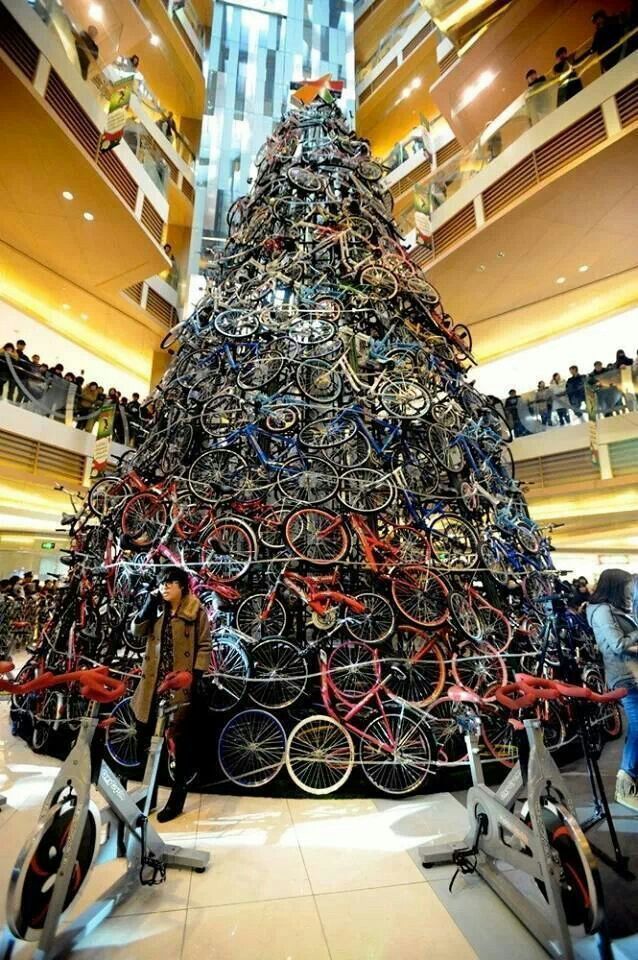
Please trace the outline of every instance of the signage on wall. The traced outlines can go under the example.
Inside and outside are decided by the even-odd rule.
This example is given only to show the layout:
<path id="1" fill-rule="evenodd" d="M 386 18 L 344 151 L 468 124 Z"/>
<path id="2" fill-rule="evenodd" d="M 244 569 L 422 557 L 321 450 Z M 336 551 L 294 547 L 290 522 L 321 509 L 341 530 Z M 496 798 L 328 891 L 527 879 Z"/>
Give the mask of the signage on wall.
<path id="1" fill-rule="evenodd" d="M 40 545 L 41 549 L 44 550 L 54 550 L 55 548 L 55 541 L 42 541 Z"/>
<path id="2" fill-rule="evenodd" d="M 101 409 L 98 416 L 97 427 L 97 434 L 92 463 L 92 477 L 96 476 L 103 471 L 106 466 L 111 448 L 115 410 L 115 404 L 105 404 Z"/>

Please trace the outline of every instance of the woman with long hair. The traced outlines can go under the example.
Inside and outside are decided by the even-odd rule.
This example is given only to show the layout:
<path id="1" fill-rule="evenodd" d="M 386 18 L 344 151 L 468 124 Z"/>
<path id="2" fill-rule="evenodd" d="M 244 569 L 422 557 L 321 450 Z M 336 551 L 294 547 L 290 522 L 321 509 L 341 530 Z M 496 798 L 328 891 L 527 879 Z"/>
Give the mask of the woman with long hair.
<path id="1" fill-rule="evenodd" d="M 587 619 L 594 633 L 596 643 L 603 657 L 607 686 L 612 689 L 625 686 L 627 693 L 621 700 L 627 719 L 626 738 L 620 768 L 617 775 L 615 799 L 619 803 L 638 813 L 638 625 L 635 618 L 638 601 L 638 579 L 627 571 L 611 568 L 603 571 L 587 606 Z"/>
<path id="2" fill-rule="evenodd" d="M 182 813 L 187 793 L 187 786 L 195 765 L 194 746 L 196 740 L 198 715 L 195 710 L 198 691 L 203 673 L 208 669 L 211 650 L 210 628 L 207 614 L 202 604 L 190 591 L 188 573 L 177 566 L 169 566 L 161 569 L 159 577 L 159 591 L 152 591 L 132 624 L 133 635 L 147 637 L 140 681 L 132 698 L 132 709 L 139 723 L 150 726 L 157 706 L 156 690 L 167 674 L 173 671 L 186 671 L 191 673 L 193 678 L 191 689 L 174 691 L 171 696 L 178 708 L 172 715 L 166 735 L 174 742 L 174 783 L 166 806 L 158 814 L 158 821 L 165 822 L 173 819 Z"/>

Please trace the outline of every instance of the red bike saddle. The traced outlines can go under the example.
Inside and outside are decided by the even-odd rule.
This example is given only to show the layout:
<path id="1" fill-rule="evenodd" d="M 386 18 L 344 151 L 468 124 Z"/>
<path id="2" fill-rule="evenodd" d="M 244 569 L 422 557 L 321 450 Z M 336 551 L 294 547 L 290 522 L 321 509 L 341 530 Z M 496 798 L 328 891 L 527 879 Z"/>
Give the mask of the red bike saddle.
<path id="1" fill-rule="evenodd" d="M 11 673 L 14 669 L 14 664 L 9 660 L 0 660 L 0 675 L 5 675 Z"/>
<path id="2" fill-rule="evenodd" d="M 479 705 L 483 702 L 482 698 L 474 692 L 465 689 L 457 685 L 453 685 L 448 688 L 447 694 L 454 702 L 466 702 Z"/>

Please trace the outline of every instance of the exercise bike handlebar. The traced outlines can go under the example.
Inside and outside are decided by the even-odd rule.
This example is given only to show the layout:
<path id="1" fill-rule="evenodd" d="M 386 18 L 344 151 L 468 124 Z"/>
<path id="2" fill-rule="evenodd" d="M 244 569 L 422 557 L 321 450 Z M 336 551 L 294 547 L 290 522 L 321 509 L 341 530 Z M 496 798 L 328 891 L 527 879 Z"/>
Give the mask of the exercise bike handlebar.
<path id="1" fill-rule="evenodd" d="M 523 674 L 516 674 L 515 682 L 504 685 L 492 691 L 494 699 L 502 706 L 514 711 L 530 707 L 540 700 L 573 699 L 584 700 L 597 703 L 617 701 L 626 695 L 627 689 L 621 688 L 600 694 L 585 686 L 572 685 L 548 678 L 541 678 Z"/>
<path id="2" fill-rule="evenodd" d="M 47 672 L 25 683 L 20 684 L 0 678 L 0 691 L 15 694 L 22 695 L 75 682 L 80 683 L 80 693 L 85 699 L 101 703 L 109 703 L 122 698 L 126 692 L 126 684 L 122 681 L 110 676 L 106 666 L 101 666 L 88 669 L 80 670 L 59 674 Z M 0 668 L 6 666 L 6 663 L 1 663 Z"/>
<path id="3" fill-rule="evenodd" d="M 193 679 L 192 673 L 188 671 L 172 671 L 167 674 L 156 692 L 160 695 L 173 690 L 190 689 Z"/>

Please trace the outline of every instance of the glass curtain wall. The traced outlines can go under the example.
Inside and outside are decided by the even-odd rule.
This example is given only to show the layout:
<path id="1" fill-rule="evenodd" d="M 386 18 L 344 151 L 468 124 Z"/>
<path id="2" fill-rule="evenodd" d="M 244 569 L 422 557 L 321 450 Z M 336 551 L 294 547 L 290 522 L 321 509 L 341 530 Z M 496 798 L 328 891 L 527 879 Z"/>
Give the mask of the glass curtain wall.
<path id="1" fill-rule="evenodd" d="M 354 90 L 353 0 L 215 0 L 208 67 L 207 105 L 197 172 L 197 189 L 190 269 L 195 276 L 205 269 L 208 249 L 213 249 L 225 240 L 227 211 L 235 199 L 248 191 L 254 156 L 288 107 L 291 81 L 316 78 L 328 73 L 346 82 L 340 108 L 354 121 Z M 201 283 L 194 275 L 190 300 L 196 300 Z"/>

